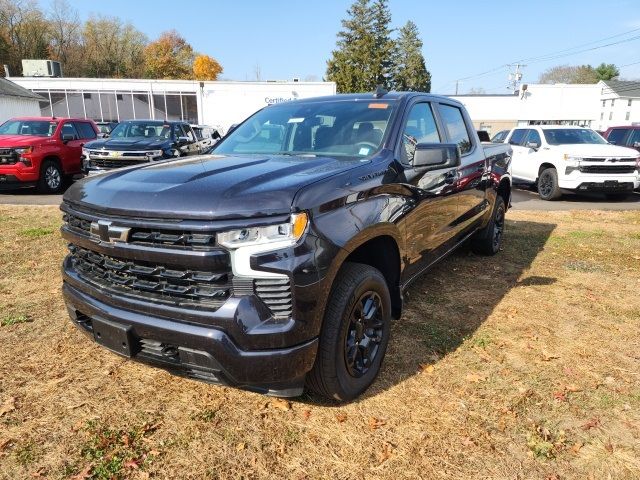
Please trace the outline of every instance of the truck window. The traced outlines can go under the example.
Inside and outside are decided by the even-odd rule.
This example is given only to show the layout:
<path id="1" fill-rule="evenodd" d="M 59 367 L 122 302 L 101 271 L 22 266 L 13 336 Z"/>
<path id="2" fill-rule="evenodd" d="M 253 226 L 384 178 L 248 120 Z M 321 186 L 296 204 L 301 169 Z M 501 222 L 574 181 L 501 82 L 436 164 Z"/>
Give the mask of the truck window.
<path id="1" fill-rule="evenodd" d="M 441 139 L 436 125 L 432 109 L 430 103 L 418 103 L 411 108 L 403 131 L 402 142 L 402 146 L 400 152 L 400 161 L 408 164 L 412 162 L 415 152 L 416 145 L 419 143 L 440 143 Z"/>
<path id="2" fill-rule="evenodd" d="M 514 145 L 523 145 L 523 142 L 527 132 L 527 129 L 515 129 L 513 132 L 509 141 L 509 144 Z"/>
<path id="3" fill-rule="evenodd" d="M 640 129 L 634 129 L 627 142 L 627 146 L 634 147 L 636 147 L 636 144 L 640 143 Z"/>
<path id="4" fill-rule="evenodd" d="M 528 135 L 525 144 L 528 143 L 536 143 L 541 146 L 541 139 L 540 135 L 537 130 L 531 129 L 528 131 Z"/>
<path id="5" fill-rule="evenodd" d="M 455 143 L 459 146 L 461 155 L 469 152 L 472 148 L 472 144 L 461 112 L 459 108 L 448 105 L 443 105 L 441 104 L 439 108 L 444 125 L 451 143 Z"/>
<path id="6" fill-rule="evenodd" d="M 75 127 L 79 134 L 81 139 L 93 139 L 98 138 L 93 128 L 89 123 L 85 122 L 74 122 Z"/>
<path id="7" fill-rule="evenodd" d="M 61 135 L 61 139 L 64 135 L 73 135 L 73 139 L 76 140 L 80 138 L 75 128 L 72 123 L 68 122 L 64 124 L 63 124 L 60 135 Z"/>
<path id="8" fill-rule="evenodd" d="M 607 139 L 609 143 L 617 145 L 623 145 L 624 138 L 627 134 L 629 131 L 628 129 L 624 129 L 620 128 L 622 129 L 615 129 L 611 130 Z"/>

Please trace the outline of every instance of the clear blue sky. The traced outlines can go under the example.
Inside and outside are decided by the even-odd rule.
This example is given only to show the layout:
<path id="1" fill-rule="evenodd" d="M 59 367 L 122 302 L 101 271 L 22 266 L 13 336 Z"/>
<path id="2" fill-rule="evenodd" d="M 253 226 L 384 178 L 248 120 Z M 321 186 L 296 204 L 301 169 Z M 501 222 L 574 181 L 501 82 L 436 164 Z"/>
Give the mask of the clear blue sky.
<path id="1" fill-rule="evenodd" d="M 639 36 L 636 40 L 548 61 L 526 61 L 523 82 L 535 83 L 540 73 L 551 66 L 566 64 L 598 64 L 602 62 L 624 65 L 635 63 L 621 68 L 622 78 L 640 79 L 640 0 L 499 0 L 482 2 L 475 0 L 442 1 L 424 0 L 389 0 L 393 27 L 401 27 L 409 18 L 418 25 L 424 44 L 423 52 L 432 75 L 432 90 L 437 93 L 452 93 L 457 79 L 468 77 L 523 59 L 537 57 L 583 45 L 580 50 Z M 215 57 L 224 67 L 222 78 L 236 80 L 252 80 L 259 64 L 262 79 L 287 79 L 312 76 L 321 79 L 325 72 L 326 62 L 335 46 L 336 36 L 351 0 L 298 1 L 290 0 L 236 0 L 232 2 L 193 0 L 189 1 L 109 0 L 101 1 L 69 0 L 83 20 L 92 14 L 114 15 L 130 22 L 152 39 L 165 30 L 175 29 L 191 43 L 195 50 Z M 483 88 L 489 93 L 506 93 L 508 69 L 503 68 L 487 75 L 463 80 L 458 87 L 461 94 L 472 88 Z M 50 0 L 41 0 L 42 7 L 48 7 Z M 597 43 L 591 42 L 613 36 L 617 37 Z M 636 29 L 632 34 L 615 36 Z"/>

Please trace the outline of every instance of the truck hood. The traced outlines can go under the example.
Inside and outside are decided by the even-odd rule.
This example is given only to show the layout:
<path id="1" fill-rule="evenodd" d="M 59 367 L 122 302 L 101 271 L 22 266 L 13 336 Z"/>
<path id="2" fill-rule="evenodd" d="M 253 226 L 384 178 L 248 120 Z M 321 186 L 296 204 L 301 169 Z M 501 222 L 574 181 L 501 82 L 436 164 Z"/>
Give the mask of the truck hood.
<path id="1" fill-rule="evenodd" d="M 317 181 L 363 165 L 361 160 L 341 160 L 325 157 L 234 155 L 208 155 L 179 160 L 170 160 L 117 170 L 113 172 L 88 178 L 76 183 L 66 191 L 64 198 L 66 202 L 100 212 L 130 216 L 169 219 L 234 219 L 287 214 L 291 212 L 294 195 L 303 187 Z"/>
<path id="2" fill-rule="evenodd" d="M 47 137 L 26 135 L 0 135 L 0 148 L 30 146 L 38 145 L 38 144 L 53 140 L 51 137 Z"/>
<path id="3" fill-rule="evenodd" d="M 171 142 L 171 140 L 161 137 L 128 137 L 126 138 L 108 138 L 92 141 L 86 144 L 85 148 L 95 149 L 139 151 L 146 150 L 150 150 L 166 148 Z"/>
<path id="4" fill-rule="evenodd" d="M 624 157 L 632 157 L 634 158 L 638 156 L 638 152 L 634 149 L 608 144 L 573 144 L 571 145 L 561 145 L 553 146 L 550 148 L 568 155 L 579 157 L 613 157 L 617 158 Z"/>

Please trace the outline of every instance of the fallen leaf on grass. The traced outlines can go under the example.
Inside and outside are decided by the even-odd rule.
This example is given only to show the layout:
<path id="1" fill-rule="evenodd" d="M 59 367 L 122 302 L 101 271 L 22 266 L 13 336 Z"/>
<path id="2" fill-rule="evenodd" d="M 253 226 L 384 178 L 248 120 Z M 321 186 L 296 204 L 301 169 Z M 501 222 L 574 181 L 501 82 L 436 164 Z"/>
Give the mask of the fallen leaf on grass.
<path id="1" fill-rule="evenodd" d="M 469 437 L 467 437 L 462 441 L 462 445 L 466 447 L 472 447 L 476 446 L 475 442 Z"/>
<path id="2" fill-rule="evenodd" d="M 564 391 L 557 391 L 553 393 L 553 396 L 556 401 L 563 402 L 567 401 L 566 394 Z"/>
<path id="3" fill-rule="evenodd" d="M 302 414 L 304 420 L 308 420 L 309 419 L 311 415 L 311 411 L 309 409 L 305 409 L 302 413 Z"/>
<path id="4" fill-rule="evenodd" d="M 434 370 L 434 366 L 430 364 L 420 364 L 420 371 L 423 373 L 431 374 Z"/>
<path id="5" fill-rule="evenodd" d="M 576 442 L 571 448 L 571 452 L 576 455 L 577 455 L 584 444 L 581 442 Z"/>
<path id="6" fill-rule="evenodd" d="M 376 454 L 376 456 L 378 461 L 378 465 L 382 465 L 385 462 L 392 456 L 393 452 L 393 446 L 388 442 L 384 442 L 382 448 L 382 450 Z"/>
<path id="7" fill-rule="evenodd" d="M 45 467 L 41 467 L 36 471 L 31 473 L 31 477 L 36 478 L 43 478 L 43 474 L 45 473 Z"/>
<path id="8" fill-rule="evenodd" d="M 289 401 L 279 398 L 275 398 L 269 402 L 270 406 L 284 411 L 287 411 L 291 409 L 291 404 Z"/>
<path id="9" fill-rule="evenodd" d="M 368 425 L 371 430 L 374 430 L 386 424 L 386 421 L 382 419 L 379 419 L 375 417 L 369 417 L 368 421 Z"/>
<path id="10" fill-rule="evenodd" d="M 614 449 L 614 447 L 611 441 L 611 439 L 610 438 L 604 446 L 605 450 L 611 454 L 613 453 Z"/>
<path id="11" fill-rule="evenodd" d="M 560 357 L 556 355 L 551 354 L 547 353 L 543 348 L 542 353 L 542 357 L 543 361 L 547 362 L 552 360 L 555 359 L 559 359 Z"/>
<path id="12" fill-rule="evenodd" d="M 15 403 L 17 398 L 13 397 L 9 397 L 2 405 L 0 408 L 0 417 L 16 409 Z"/>
<path id="13" fill-rule="evenodd" d="M 594 417 L 590 419 L 584 424 L 580 427 L 584 430 L 589 430 L 592 428 L 598 427 L 600 424 L 600 419 L 596 417 Z"/>
<path id="14" fill-rule="evenodd" d="M 10 439 L 6 439 L 4 440 L 0 440 L 0 452 L 1 452 L 10 444 L 12 440 Z"/>
<path id="15" fill-rule="evenodd" d="M 246 449 L 246 443 L 242 442 L 241 442 L 236 445 L 236 451 L 241 451 L 245 449 Z"/>
<path id="16" fill-rule="evenodd" d="M 565 387 L 565 391 L 573 393 L 580 392 L 583 390 L 581 388 L 576 386 L 577 385 L 568 385 L 566 386 Z"/>
<path id="17" fill-rule="evenodd" d="M 342 423 L 346 421 L 347 419 L 347 414 L 342 412 L 341 412 L 337 414 L 336 415 L 336 420 L 340 423 Z"/>
<path id="18" fill-rule="evenodd" d="M 71 478 L 71 480 L 84 480 L 91 477 L 91 471 L 93 467 L 93 464 L 89 464 L 79 473 Z"/>
<path id="19" fill-rule="evenodd" d="M 478 383 L 487 379 L 487 374 L 468 373 L 465 378 L 468 382 Z"/>
<path id="20" fill-rule="evenodd" d="M 137 459 L 131 459 L 131 460 L 124 462 L 123 467 L 129 469 L 138 469 L 140 461 Z"/>

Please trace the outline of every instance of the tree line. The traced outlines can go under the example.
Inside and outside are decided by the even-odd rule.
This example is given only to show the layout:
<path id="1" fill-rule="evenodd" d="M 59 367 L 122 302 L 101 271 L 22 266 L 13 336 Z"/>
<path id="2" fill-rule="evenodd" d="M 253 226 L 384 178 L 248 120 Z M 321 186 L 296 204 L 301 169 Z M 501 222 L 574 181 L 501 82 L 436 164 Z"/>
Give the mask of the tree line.
<path id="1" fill-rule="evenodd" d="M 348 17 L 342 21 L 342 30 L 338 32 L 336 48 L 327 63 L 327 80 L 336 82 L 338 92 L 343 93 L 373 91 L 379 84 L 388 89 L 430 92 L 431 86 L 431 74 L 427 69 L 422 50 L 423 45 L 417 26 L 410 20 L 397 31 L 391 27 L 391 15 L 387 0 L 356 0 L 347 11 Z"/>
<path id="2" fill-rule="evenodd" d="M 0 64 L 8 65 L 11 76 L 22 75 L 21 59 L 48 59 L 61 61 L 64 77 L 136 78 L 215 80 L 224 69 L 213 57 L 197 53 L 189 43 L 175 31 L 164 32 L 156 39 L 151 41 L 130 23 L 126 23 L 116 17 L 98 15 L 81 22 L 78 13 L 64 0 L 54 0 L 49 9 L 44 12 L 35 0 L 0 0 Z"/>
<path id="3" fill-rule="evenodd" d="M 556 66 L 548 69 L 540 75 L 538 82 L 542 84 L 564 83 L 579 84 L 593 84 L 597 83 L 601 80 L 611 80 L 617 78 L 620 73 L 615 64 L 608 64 L 602 63 L 598 66 L 584 65 L 575 66 L 567 65 Z"/>

